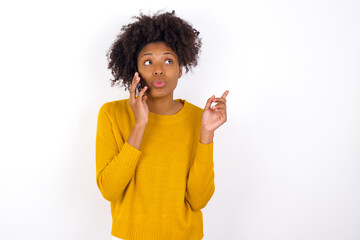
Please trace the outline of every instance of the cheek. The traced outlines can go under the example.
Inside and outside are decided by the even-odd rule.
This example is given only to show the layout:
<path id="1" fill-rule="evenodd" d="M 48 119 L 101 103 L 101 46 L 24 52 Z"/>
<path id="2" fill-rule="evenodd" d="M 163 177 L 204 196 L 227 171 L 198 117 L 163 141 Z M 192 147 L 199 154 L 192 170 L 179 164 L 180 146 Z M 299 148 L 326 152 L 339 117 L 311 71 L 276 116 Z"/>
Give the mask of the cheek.
<path id="1" fill-rule="evenodd" d="M 151 78 L 151 73 L 145 69 L 144 68 L 140 68 L 139 71 L 140 74 L 142 79 L 145 80 L 147 80 L 150 76 Z"/>
<path id="2" fill-rule="evenodd" d="M 178 83 L 178 79 L 174 79 L 172 82 L 172 85 L 175 89 Z"/>

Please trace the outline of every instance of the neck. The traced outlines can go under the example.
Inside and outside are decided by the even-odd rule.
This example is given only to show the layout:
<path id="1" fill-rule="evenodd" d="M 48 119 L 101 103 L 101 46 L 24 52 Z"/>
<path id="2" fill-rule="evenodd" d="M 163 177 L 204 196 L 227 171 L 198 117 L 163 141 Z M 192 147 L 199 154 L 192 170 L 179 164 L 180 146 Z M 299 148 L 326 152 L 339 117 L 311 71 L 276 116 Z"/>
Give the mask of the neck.
<path id="1" fill-rule="evenodd" d="M 175 112 L 177 107 L 178 106 L 176 101 L 174 100 L 173 100 L 172 96 L 169 96 L 161 98 L 152 98 L 148 96 L 148 98 L 146 101 L 147 104 L 150 112 L 161 115 L 169 115 L 174 114 L 174 110 Z"/>

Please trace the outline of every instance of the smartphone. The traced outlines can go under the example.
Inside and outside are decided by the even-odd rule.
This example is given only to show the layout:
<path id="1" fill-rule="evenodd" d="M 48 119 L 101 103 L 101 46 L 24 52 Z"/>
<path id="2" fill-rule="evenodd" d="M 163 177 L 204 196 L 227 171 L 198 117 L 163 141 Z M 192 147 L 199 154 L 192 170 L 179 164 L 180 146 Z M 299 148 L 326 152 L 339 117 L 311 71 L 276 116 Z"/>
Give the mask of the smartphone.
<path id="1" fill-rule="evenodd" d="M 137 86 L 136 85 L 136 90 L 135 93 L 136 91 L 136 96 L 139 94 L 143 87 L 141 81 L 142 83 L 142 80 L 139 72 L 137 68 L 137 66 L 135 66 L 135 71 L 139 73 L 138 74 L 140 78 L 140 80 Z"/>
<path id="2" fill-rule="evenodd" d="M 143 88 L 141 84 L 141 79 L 136 88 L 136 96 L 138 96 L 138 95 L 142 89 Z"/>
<path id="3" fill-rule="evenodd" d="M 144 87 L 147 86 L 145 82 L 146 81 L 143 81 L 139 72 L 137 68 L 137 66 L 135 66 L 135 71 L 139 73 L 138 74 L 140 78 L 140 80 L 137 86 L 136 87 L 136 97 Z M 149 92 L 149 87 L 148 87 L 145 92 Z"/>

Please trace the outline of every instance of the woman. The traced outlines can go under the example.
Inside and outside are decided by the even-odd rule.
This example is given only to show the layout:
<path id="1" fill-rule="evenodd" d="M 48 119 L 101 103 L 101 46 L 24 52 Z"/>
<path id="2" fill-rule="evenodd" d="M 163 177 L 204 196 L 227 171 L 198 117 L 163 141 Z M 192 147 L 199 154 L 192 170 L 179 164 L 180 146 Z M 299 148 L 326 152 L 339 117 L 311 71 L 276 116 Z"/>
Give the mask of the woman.
<path id="1" fill-rule="evenodd" d="M 114 77 L 112 86 L 121 80 L 126 89 L 130 89 L 130 98 L 108 102 L 102 105 L 99 111 L 96 139 L 96 175 L 97 185 L 103 197 L 111 203 L 112 225 L 111 235 L 113 239 L 136 240 L 198 240 L 203 238 L 203 221 L 201 209 L 205 207 L 215 191 L 213 153 L 213 143 L 214 131 L 226 121 L 226 98 L 228 90 L 219 98 L 212 96 L 207 100 L 204 110 L 183 99 L 173 99 L 173 93 L 182 74 L 183 67 L 188 71 L 190 67 L 196 66 L 201 43 L 198 31 L 192 28 L 190 24 L 175 16 L 175 11 L 152 16 L 140 15 L 134 23 L 123 26 L 122 31 L 108 52 L 109 66 Z"/>

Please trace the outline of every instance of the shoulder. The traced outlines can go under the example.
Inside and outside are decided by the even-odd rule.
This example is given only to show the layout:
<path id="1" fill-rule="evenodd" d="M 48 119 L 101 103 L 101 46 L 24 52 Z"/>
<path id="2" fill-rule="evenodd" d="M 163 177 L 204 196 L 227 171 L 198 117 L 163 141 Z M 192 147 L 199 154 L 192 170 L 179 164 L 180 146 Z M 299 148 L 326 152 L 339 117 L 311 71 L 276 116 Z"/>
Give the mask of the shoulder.
<path id="1" fill-rule="evenodd" d="M 198 129 L 201 123 L 201 121 L 204 109 L 193 103 L 189 102 L 186 100 L 185 99 L 187 106 L 188 104 L 187 111 L 187 116 L 190 121 L 187 121 L 189 125 L 190 123 L 194 128 Z"/>
<path id="2" fill-rule="evenodd" d="M 128 104 L 128 99 L 122 99 L 118 100 L 115 100 L 103 103 L 100 107 L 99 112 L 100 113 L 107 113 L 108 115 L 112 115 L 114 113 L 114 109 L 126 109 Z"/>
<path id="3" fill-rule="evenodd" d="M 189 109 L 192 113 L 197 114 L 203 115 L 202 114 L 204 110 L 204 109 L 186 100 L 185 100 L 189 107 Z"/>

